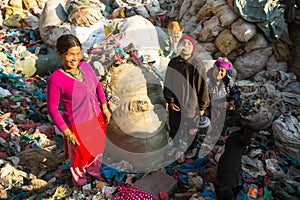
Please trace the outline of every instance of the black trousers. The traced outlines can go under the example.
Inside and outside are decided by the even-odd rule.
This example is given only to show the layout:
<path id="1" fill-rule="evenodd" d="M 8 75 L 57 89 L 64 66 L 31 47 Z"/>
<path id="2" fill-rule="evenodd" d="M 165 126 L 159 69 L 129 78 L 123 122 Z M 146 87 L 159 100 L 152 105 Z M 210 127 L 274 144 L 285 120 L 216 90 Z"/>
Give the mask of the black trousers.
<path id="1" fill-rule="evenodd" d="M 194 134 L 190 134 L 192 133 L 191 130 L 197 130 L 197 124 L 198 123 L 194 122 L 194 118 L 182 117 L 180 110 L 179 112 L 171 110 L 169 110 L 169 122 L 170 130 L 169 134 L 170 136 L 173 140 L 174 147 L 178 147 L 180 144 L 180 139 L 182 139 L 190 145 L 193 141 L 196 135 Z"/>

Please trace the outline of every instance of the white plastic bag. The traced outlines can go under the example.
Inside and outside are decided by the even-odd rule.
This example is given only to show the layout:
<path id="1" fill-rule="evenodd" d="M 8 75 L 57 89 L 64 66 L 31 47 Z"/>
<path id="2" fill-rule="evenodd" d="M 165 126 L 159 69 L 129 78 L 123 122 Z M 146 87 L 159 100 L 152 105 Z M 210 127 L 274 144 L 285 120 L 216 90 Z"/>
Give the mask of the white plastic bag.
<path id="1" fill-rule="evenodd" d="M 251 77 L 258 72 L 265 68 L 268 60 L 270 55 L 272 55 L 273 51 L 272 52 L 272 47 L 266 47 L 268 48 L 255 50 L 240 56 L 235 60 L 234 65 L 238 73 L 237 77 L 240 79 L 243 79 Z"/>
<path id="2" fill-rule="evenodd" d="M 253 38 L 246 43 L 245 48 L 246 52 L 249 52 L 253 50 L 260 49 L 268 47 L 268 42 L 267 40 L 262 33 L 257 33 Z"/>
<path id="3" fill-rule="evenodd" d="M 217 6 L 216 6 L 213 11 L 215 15 L 219 18 L 222 27 L 227 27 L 231 25 L 234 21 L 238 19 L 239 16 L 226 4 L 221 5 Z"/>
<path id="4" fill-rule="evenodd" d="M 278 150 L 283 154 L 297 160 L 299 163 L 300 161 L 300 129 L 299 122 L 296 117 L 295 117 L 289 113 L 289 114 L 285 115 L 281 115 L 278 119 L 273 122 L 272 127 L 275 139 L 275 144 Z"/>
<path id="5" fill-rule="evenodd" d="M 246 42 L 248 41 L 255 36 L 257 32 L 256 27 L 254 24 L 248 22 L 241 18 L 239 18 L 232 24 L 231 29 L 232 34 L 241 42 Z"/>

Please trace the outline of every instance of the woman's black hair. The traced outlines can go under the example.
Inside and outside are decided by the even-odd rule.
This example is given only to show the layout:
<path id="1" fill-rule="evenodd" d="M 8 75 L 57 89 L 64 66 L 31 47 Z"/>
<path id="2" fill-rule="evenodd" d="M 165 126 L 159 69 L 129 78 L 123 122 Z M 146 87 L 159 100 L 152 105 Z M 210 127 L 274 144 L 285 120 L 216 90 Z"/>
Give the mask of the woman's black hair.
<path id="1" fill-rule="evenodd" d="M 75 36 L 71 34 L 63 34 L 65 35 L 61 35 L 57 40 L 56 45 L 56 50 L 60 53 L 62 54 L 68 51 L 68 49 L 73 47 L 80 46 L 78 47 L 82 48 L 82 46 L 78 38 Z"/>

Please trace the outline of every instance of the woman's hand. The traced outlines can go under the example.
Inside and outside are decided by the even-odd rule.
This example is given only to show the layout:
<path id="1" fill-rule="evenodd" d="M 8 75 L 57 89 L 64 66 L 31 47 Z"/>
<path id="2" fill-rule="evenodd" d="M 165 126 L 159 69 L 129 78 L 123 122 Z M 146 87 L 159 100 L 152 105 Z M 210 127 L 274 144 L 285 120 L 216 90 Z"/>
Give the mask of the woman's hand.
<path id="1" fill-rule="evenodd" d="M 111 113 L 108 109 L 104 109 L 103 112 L 105 117 L 106 123 L 109 123 L 111 118 Z"/>
<path id="2" fill-rule="evenodd" d="M 107 123 L 109 123 L 111 118 L 111 113 L 109 109 L 108 108 L 107 104 L 102 104 L 102 111 L 105 117 L 106 124 Z"/>
<path id="3" fill-rule="evenodd" d="M 77 139 L 75 135 L 73 133 L 67 136 L 67 141 L 71 144 L 76 145 L 74 146 L 79 146 L 80 144 Z"/>
<path id="4" fill-rule="evenodd" d="M 80 144 L 77 139 L 73 132 L 69 129 L 67 129 L 64 131 L 64 135 L 66 138 L 67 142 L 76 146 L 79 146 Z"/>
<path id="5" fill-rule="evenodd" d="M 180 111 L 180 107 L 178 106 L 174 103 L 170 103 L 169 107 L 170 107 L 171 110 L 176 111 Z"/>

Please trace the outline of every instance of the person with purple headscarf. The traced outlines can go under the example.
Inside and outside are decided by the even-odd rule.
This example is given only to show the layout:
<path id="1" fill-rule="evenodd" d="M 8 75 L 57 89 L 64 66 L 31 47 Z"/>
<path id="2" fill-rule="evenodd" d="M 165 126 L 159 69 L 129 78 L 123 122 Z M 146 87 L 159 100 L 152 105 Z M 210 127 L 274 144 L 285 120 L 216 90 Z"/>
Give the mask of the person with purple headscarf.
<path id="1" fill-rule="evenodd" d="M 212 68 L 209 69 L 207 73 L 208 83 L 210 98 L 210 107 L 217 111 L 223 108 L 227 110 L 227 115 L 238 110 L 241 106 L 241 101 L 240 96 L 241 92 L 234 82 L 231 77 L 231 64 L 223 59 L 219 58 L 215 62 Z M 217 113 L 212 113 L 209 115 L 216 114 Z"/>

